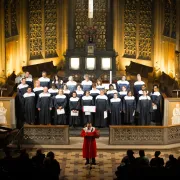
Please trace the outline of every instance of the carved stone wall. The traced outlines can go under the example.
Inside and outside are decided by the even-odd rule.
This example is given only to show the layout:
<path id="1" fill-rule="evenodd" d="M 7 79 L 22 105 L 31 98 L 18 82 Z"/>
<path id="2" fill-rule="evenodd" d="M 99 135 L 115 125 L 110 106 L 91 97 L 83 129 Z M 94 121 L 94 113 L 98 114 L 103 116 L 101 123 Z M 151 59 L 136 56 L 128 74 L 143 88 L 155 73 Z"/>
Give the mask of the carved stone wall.
<path id="1" fill-rule="evenodd" d="M 151 60 L 152 43 L 153 23 L 153 1 L 145 0 L 138 1 L 134 0 L 130 1 L 129 0 L 125 0 L 124 11 L 124 55 L 123 57 L 136 59 L 136 58 L 144 60 Z"/>
<path id="2" fill-rule="evenodd" d="M 176 6 L 176 0 L 164 0 L 164 30 L 163 35 L 169 37 L 174 38 L 175 40 L 176 36 L 176 24 L 177 20 L 175 19 L 177 19 L 176 14 L 177 13 L 176 10 L 177 9 Z"/>
<path id="3" fill-rule="evenodd" d="M 65 145 L 69 144 L 69 126 L 62 126 L 58 125 L 60 126 L 50 126 L 52 127 L 44 126 L 25 126 L 24 129 L 24 137 L 23 144 L 37 144 L 54 145 Z"/>
<path id="4" fill-rule="evenodd" d="M 176 29 L 177 25 L 176 27 L 177 21 L 177 10 L 176 5 L 177 7 L 176 0 L 172 0 L 172 25 L 171 34 L 171 38 L 174 38 L 175 40 L 176 36 Z"/>
<path id="5" fill-rule="evenodd" d="M 88 0 L 76 0 L 75 7 L 75 48 L 79 48 L 84 49 L 87 42 L 88 42 L 89 38 L 90 37 L 91 37 L 93 42 L 96 44 L 96 48 L 100 50 L 102 50 L 106 49 L 106 44 L 107 24 L 107 0 L 94 0 L 93 6 L 94 10 L 93 15 L 93 23 L 92 28 L 89 28 L 88 9 Z"/>
<path id="6" fill-rule="evenodd" d="M 57 47 L 57 0 L 49 0 L 51 1 L 46 0 L 44 3 L 44 17 L 45 39 L 45 57 L 47 58 L 56 57 L 58 56 L 56 51 Z"/>
<path id="7" fill-rule="evenodd" d="M 168 126 L 162 127 L 150 126 L 144 127 L 138 126 L 140 127 L 130 127 L 114 126 L 110 126 L 110 131 L 109 144 L 114 145 L 166 145 L 180 142 L 180 126 L 176 126 L 172 127 L 173 126 L 166 127 Z"/>
<path id="8" fill-rule="evenodd" d="M 42 0 L 29 0 L 29 35 L 29 44 L 30 58 L 31 60 L 36 59 L 41 59 L 43 58 L 42 53 L 43 48 L 42 45 L 42 27 Z"/>
<path id="9" fill-rule="evenodd" d="M 153 18 L 152 20 L 153 14 L 153 1 L 147 0 L 142 0 L 144 1 L 140 1 L 139 14 L 139 54 L 138 59 L 151 60 L 152 42 L 152 36 L 153 28 L 152 23 L 153 25 Z"/>
<path id="10" fill-rule="evenodd" d="M 57 4 L 58 0 L 51 0 L 53 1 L 47 0 L 29 0 L 29 20 L 30 18 L 29 25 L 29 40 L 30 58 L 31 60 L 36 59 L 51 58 L 58 57 L 57 52 Z"/>
<path id="11" fill-rule="evenodd" d="M 174 127 L 169 127 L 167 130 L 167 143 L 170 144 L 175 143 L 179 143 L 180 141 L 180 127 L 178 126 Z"/>
<path id="12" fill-rule="evenodd" d="M 96 43 L 96 48 L 99 49 L 106 49 L 106 39 L 107 29 L 106 29 L 108 25 L 106 19 L 107 21 L 107 0 L 94 0 L 94 18 L 93 22 L 94 24 L 94 28 L 96 31 L 94 39 L 95 45 Z"/>
<path id="13" fill-rule="evenodd" d="M 137 23 L 136 25 L 137 19 L 136 13 L 137 11 L 137 7 L 136 0 L 128 1 L 130 0 L 125 0 L 124 15 L 124 57 L 131 58 L 136 58 L 136 37 Z"/>
<path id="14" fill-rule="evenodd" d="M 10 0 L 6 0 L 4 3 L 4 20 L 5 32 L 5 36 L 6 38 L 10 37 L 9 26 L 10 22 L 9 21 L 9 15 L 10 17 L 9 8 Z"/>
<path id="15" fill-rule="evenodd" d="M 11 36 L 15 36 L 18 35 L 17 22 L 17 5 L 18 7 L 17 3 L 20 3 L 16 0 L 12 0 L 11 3 Z"/>
<path id="16" fill-rule="evenodd" d="M 86 33 L 85 34 L 87 27 L 88 29 L 88 0 L 76 0 L 75 9 L 75 47 L 78 48 L 84 48 L 87 40 Z"/>

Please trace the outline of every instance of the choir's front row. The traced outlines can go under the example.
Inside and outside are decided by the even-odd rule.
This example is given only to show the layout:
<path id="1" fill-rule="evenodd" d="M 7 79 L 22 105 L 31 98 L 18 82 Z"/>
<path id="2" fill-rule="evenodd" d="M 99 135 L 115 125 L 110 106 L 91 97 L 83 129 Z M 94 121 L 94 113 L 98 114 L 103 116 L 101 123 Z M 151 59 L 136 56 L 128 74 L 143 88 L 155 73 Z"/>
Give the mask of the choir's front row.
<path id="1" fill-rule="evenodd" d="M 32 88 L 25 85 L 25 79 L 22 79 L 22 84 L 24 80 L 24 88 L 19 88 L 18 97 L 20 104 L 20 109 L 23 109 L 22 113 L 24 113 L 25 123 L 30 124 L 40 124 L 44 125 L 48 124 L 61 125 L 69 124 L 71 126 L 84 126 L 87 122 L 91 122 L 97 127 L 106 127 L 109 125 L 120 125 L 124 124 L 131 125 L 137 124 L 138 125 L 150 125 L 151 121 L 158 121 L 161 116 L 160 113 L 160 93 L 156 89 L 158 88 L 154 85 L 154 91 L 148 97 L 147 93 L 147 89 L 142 91 L 142 95 L 138 97 L 138 100 L 134 97 L 131 91 L 128 91 L 127 95 L 123 96 L 119 96 L 119 94 L 115 92 L 112 96 L 108 96 L 108 94 L 103 90 L 96 90 L 86 91 L 79 97 L 76 91 L 70 92 L 65 85 L 63 89 L 59 89 L 56 93 L 45 87 L 41 87 L 39 81 L 36 81 L 36 86 L 32 92 Z M 136 117 L 138 117 L 136 123 L 135 121 Z"/>

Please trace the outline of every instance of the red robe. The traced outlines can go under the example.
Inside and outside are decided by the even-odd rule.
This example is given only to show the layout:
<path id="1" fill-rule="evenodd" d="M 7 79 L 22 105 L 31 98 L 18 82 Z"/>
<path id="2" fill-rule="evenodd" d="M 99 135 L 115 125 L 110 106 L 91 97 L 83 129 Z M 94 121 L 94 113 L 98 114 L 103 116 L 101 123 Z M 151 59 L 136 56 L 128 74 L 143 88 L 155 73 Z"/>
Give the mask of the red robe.
<path id="1" fill-rule="evenodd" d="M 87 127 L 85 128 L 81 131 L 81 136 L 84 137 L 83 148 L 83 158 L 95 158 L 97 155 L 96 141 L 95 138 L 99 136 L 98 135 L 97 130 L 93 127 L 92 126 L 90 130 L 87 130 Z"/>

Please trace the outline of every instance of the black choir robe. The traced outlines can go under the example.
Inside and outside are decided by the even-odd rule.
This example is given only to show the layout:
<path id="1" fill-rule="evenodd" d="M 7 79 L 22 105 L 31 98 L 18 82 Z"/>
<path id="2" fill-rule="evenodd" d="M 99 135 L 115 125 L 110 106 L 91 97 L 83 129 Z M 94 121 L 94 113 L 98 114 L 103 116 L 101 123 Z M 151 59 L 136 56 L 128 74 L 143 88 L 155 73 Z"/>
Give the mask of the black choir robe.
<path id="1" fill-rule="evenodd" d="M 142 85 L 146 84 L 142 81 L 136 81 L 134 84 L 134 95 L 136 99 L 136 101 L 137 101 L 139 97 L 138 93 L 141 89 L 142 91 Z"/>
<path id="2" fill-rule="evenodd" d="M 94 101 L 92 96 L 83 96 L 81 100 L 82 109 L 84 106 L 94 106 Z M 91 112 L 89 113 L 83 112 L 83 125 L 85 125 L 89 122 L 93 123 L 92 122 L 92 113 Z"/>
<path id="3" fill-rule="evenodd" d="M 20 115 L 19 114 L 20 120 L 18 120 L 22 122 L 17 122 L 21 124 L 24 123 L 25 119 L 24 114 L 25 109 L 24 108 L 24 100 L 23 95 L 27 92 L 28 86 L 29 88 L 28 84 L 19 84 L 17 87 L 17 91 L 16 104 L 18 104 L 18 107 L 17 105 L 16 109 Z"/>
<path id="4" fill-rule="evenodd" d="M 154 109 L 153 107 L 153 112 L 151 114 L 151 121 L 159 125 L 161 125 L 162 122 L 160 121 L 162 120 L 160 107 L 161 103 L 161 96 L 160 92 L 152 92 L 150 95 L 152 103 L 156 104 L 155 105 Z"/>
<path id="5" fill-rule="evenodd" d="M 66 96 L 67 104 L 65 108 L 66 116 L 66 123 L 69 124 L 69 112 L 70 114 L 69 106 L 70 92 L 70 91 L 68 88 L 67 90 L 63 90 L 64 95 Z"/>
<path id="6" fill-rule="evenodd" d="M 50 88 L 49 90 L 48 88 L 48 91 L 51 95 L 51 97 L 55 97 L 58 93 L 58 89 L 54 89 Z"/>
<path id="7" fill-rule="evenodd" d="M 139 90 L 138 93 L 138 98 L 143 95 L 143 90 Z M 147 92 L 148 94 L 148 91 Z"/>
<path id="8" fill-rule="evenodd" d="M 31 87 L 33 90 L 34 86 L 34 83 L 32 78 L 30 77 L 28 78 L 26 78 L 26 84 L 30 85 L 28 86 Z"/>
<path id="9" fill-rule="evenodd" d="M 34 124 L 35 120 L 35 93 L 31 92 L 32 93 L 26 93 L 23 95 L 24 99 L 24 103 L 25 115 L 24 113 L 25 117 L 25 122 L 28 124 Z"/>
<path id="10" fill-rule="evenodd" d="M 125 96 L 127 95 L 127 91 L 120 91 L 118 95 L 119 97 L 119 99 L 120 97 L 123 102 Z"/>
<path id="11" fill-rule="evenodd" d="M 47 76 L 46 78 L 42 77 L 38 79 L 40 82 L 40 86 L 50 88 L 50 80 Z"/>
<path id="12" fill-rule="evenodd" d="M 122 103 L 120 98 L 111 98 L 110 101 L 110 121 L 111 125 L 118 125 L 122 124 L 121 121 L 121 115 L 122 107 Z"/>
<path id="13" fill-rule="evenodd" d="M 42 124 L 50 124 L 51 122 L 51 112 L 50 108 L 52 109 L 53 106 L 52 101 L 51 94 L 49 93 L 42 93 L 38 95 L 40 96 L 39 97 L 38 99 L 37 106 L 35 107 L 40 108 L 39 115 L 39 123 Z"/>
<path id="14" fill-rule="evenodd" d="M 96 98 L 95 104 L 96 108 L 95 118 L 95 122 L 94 122 L 96 127 L 106 127 L 107 125 L 107 118 L 104 117 L 104 112 L 107 111 L 108 111 L 109 107 L 108 101 L 108 97 L 105 95 L 98 95 Z"/>
<path id="15" fill-rule="evenodd" d="M 35 104 L 37 105 L 38 100 L 39 96 L 39 93 L 40 95 L 43 91 L 43 87 L 39 86 L 41 87 L 35 87 L 33 90 L 33 91 L 35 94 Z M 35 123 L 38 124 L 39 124 L 39 112 L 37 108 L 35 110 Z"/>
<path id="16" fill-rule="evenodd" d="M 77 88 L 77 82 L 73 81 L 68 81 L 66 84 L 67 86 L 70 91 L 70 93 L 71 93 L 77 89 L 76 86 Z"/>
<path id="17" fill-rule="evenodd" d="M 136 101 L 134 96 L 125 96 L 123 102 L 123 107 L 124 119 L 124 123 L 130 125 L 134 124 L 134 119 L 136 108 Z"/>
<path id="18" fill-rule="evenodd" d="M 17 86 L 17 90 L 18 96 L 19 94 L 22 98 L 25 93 L 26 93 L 29 86 L 28 84 L 20 84 Z"/>
<path id="19" fill-rule="evenodd" d="M 90 91 L 92 88 L 92 81 L 88 80 L 90 81 L 83 80 L 81 83 L 81 84 L 83 88 L 82 87 L 83 91 L 88 91 L 86 90 Z"/>
<path id="20" fill-rule="evenodd" d="M 65 95 L 56 95 L 54 101 L 55 113 L 54 124 L 57 125 L 65 125 L 66 123 L 66 111 L 67 99 Z M 64 109 L 65 113 L 63 114 L 57 114 L 57 109 L 59 109 L 59 107 L 63 107 L 61 108 Z"/>
<path id="21" fill-rule="evenodd" d="M 129 82 L 125 80 L 126 81 L 120 80 L 118 80 L 116 85 L 118 92 L 122 91 L 122 88 L 123 86 L 127 88 L 126 89 L 127 91 L 131 89 L 130 88 Z"/>
<path id="22" fill-rule="evenodd" d="M 76 90 L 75 92 L 77 93 L 77 97 L 79 97 L 81 99 L 84 94 L 84 91 L 80 90 L 82 91 Z"/>
<path id="23" fill-rule="evenodd" d="M 151 120 L 152 106 L 152 102 L 150 97 L 148 96 L 140 96 L 138 102 L 136 111 L 139 113 L 138 125 L 150 125 Z"/>
<path id="24" fill-rule="evenodd" d="M 111 90 L 108 90 L 107 93 L 106 93 L 109 100 L 114 97 L 114 94 L 117 93 L 117 90 L 113 90 L 115 89 Z"/>
<path id="25" fill-rule="evenodd" d="M 90 95 L 93 97 L 94 103 L 96 98 L 100 93 L 100 90 L 96 89 L 94 90 L 93 88 L 91 91 L 90 89 Z"/>
<path id="26" fill-rule="evenodd" d="M 96 88 L 97 89 L 100 91 L 101 90 L 105 90 L 105 87 L 102 85 L 97 85 Z"/>
<path id="27" fill-rule="evenodd" d="M 80 125 L 80 120 L 79 116 L 71 116 L 71 111 L 74 110 L 78 111 L 79 113 L 80 107 L 80 99 L 77 97 L 73 98 L 75 97 L 71 97 L 69 100 L 69 106 L 70 114 L 70 118 L 69 125 L 71 126 L 76 125 Z"/>
<path id="28" fill-rule="evenodd" d="M 56 84 L 55 85 L 57 89 L 62 89 L 63 87 L 63 81 L 61 80 L 59 81 L 52 81 L 52 84 Z"/>

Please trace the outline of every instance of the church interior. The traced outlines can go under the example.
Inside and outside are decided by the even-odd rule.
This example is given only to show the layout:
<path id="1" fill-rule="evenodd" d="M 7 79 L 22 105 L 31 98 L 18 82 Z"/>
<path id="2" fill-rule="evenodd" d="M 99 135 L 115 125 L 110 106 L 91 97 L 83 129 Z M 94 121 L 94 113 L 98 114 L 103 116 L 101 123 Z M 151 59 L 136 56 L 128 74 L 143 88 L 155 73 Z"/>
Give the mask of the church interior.
<path id="1" fill-rule="evenodd" d="M 0 171 L 3 178 L 22 179 L 27 178 L 16 168 L 8 165 L 14 158 L 19 162 L 18 167 L 23 168 L 23 162 L 30 167 L 30 162 L 24 162 L 22 158 L 27 158 L 35 163 L 33 157 L 39 153 L 46 156 L 42 162 L 43 169 L 28 170 L 24 168 L 24 171 L 32 175 L 29 179 L 38 179 L 41 175 L 35 175 L 36 170 L 43 170 L 43 178 L 55 180 L 62 179 L 131 179 L 131 173 L 139 178 L 156 177 L 179 177 L 180 163 L 180 0 L 0 0 Z M 139 160 L 133 161 L 128 155 L 130 149 L 137 159 L 144 149 L 148 167 L 141 167 Z M 44 172 L 51 166 L 46 165 L 54 152 L 55 156 L 51 169 L 60 169 L 55 176 Z M 160 170 L 160 165 L 153 170 L 152 160 L 156 154 L 164 160 Z M 96 162 L 92 160 L 94 156 L 90 149 L 96 149 L 93 143 L 97 143 L 97 149 Z M 91 104 L 83 105 L 85 96 L 92 97 Z M 133 99 L 134 105 L 127 109 L 126 105 L 128 98 Z M 58 105 L 58 96 L 64 97 L 63 105 Z M 70 89 L 72 85 L 67 86 L 70 81 L 78 89 Z M 90 91 L 100 91 L 94 98 Z M 51 94 L 50 89 L 55 93 L 52 85 L 56 86 L 56 95 Z M 83 111 L 85 106 L 92 107 L 88 112 Z M 139 168 L 134 170 L 133 162 L 138 163 Z M 88 157 L 84 156 L 84 147 L 89 153 Z M 35 88 L 42 88 L 40 93 L 36 94 Z M 22 175 L 13 174 L 13 168 Z M 141 87 L 137 90 L 135 86 L 141 82 Z M 89 129 L 85 125 L 89 123 L 93 126 Z M 47 78 L 49 84 L 44 86 L 40 83 L 47 83 Z M 94 133 L 91 138 L 85 136 Z M 142 168 L 147 174 L 141 174 Z M 57 76 L 59 85 L 55 84 Z M 124 86 L 126 94 L 122 94 Z M 81 91 L 84 93 L 79 95 L 77 91 Z M 31 85 L 27 83 L 30 77 Z M 84 130 L 87 135 L 81 135 Z M 104 89 L 97 89 L 101 85 Z M 142 103 L 144 96 L 146 103 Z M 114 92 L 111 97 L 108 93 Z M 155 101 L 153 95 L 157 95 Z M 4 159 L 6 167 L 3 167 Z M 126 155 L 129 159 L 127 163 Z"/>

